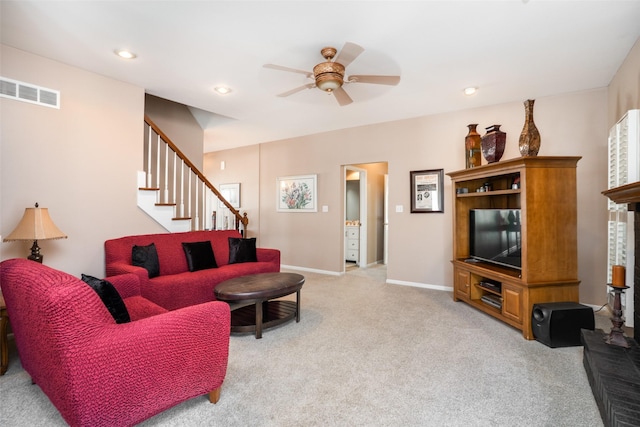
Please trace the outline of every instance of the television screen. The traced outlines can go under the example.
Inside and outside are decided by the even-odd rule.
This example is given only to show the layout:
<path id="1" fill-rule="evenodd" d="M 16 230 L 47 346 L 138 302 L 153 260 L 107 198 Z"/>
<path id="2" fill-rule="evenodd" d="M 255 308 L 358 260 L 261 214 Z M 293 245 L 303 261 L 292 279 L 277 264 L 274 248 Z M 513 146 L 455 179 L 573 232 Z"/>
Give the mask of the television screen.
<path id="1" fill-rule="evenodd" d="M 485 261 L 509 267 L 521 269 L 521 226 L 520 209 L 472 209 L 470 213 L 470 257 L 477 260 Z"/>

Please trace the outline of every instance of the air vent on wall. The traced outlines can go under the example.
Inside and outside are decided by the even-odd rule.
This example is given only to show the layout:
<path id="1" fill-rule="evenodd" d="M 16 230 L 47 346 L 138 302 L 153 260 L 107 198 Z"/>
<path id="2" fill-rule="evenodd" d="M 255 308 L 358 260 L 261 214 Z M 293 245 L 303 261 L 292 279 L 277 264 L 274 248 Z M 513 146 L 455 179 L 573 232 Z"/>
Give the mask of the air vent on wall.
<path id="1" fill-rule="evenodd" d="M 0 77 L 0 97 L 12 99 L 36 104 L 54 108 L 60 108 L 60 92 L 55 90 L 50 89 L 2 77 Z"/>

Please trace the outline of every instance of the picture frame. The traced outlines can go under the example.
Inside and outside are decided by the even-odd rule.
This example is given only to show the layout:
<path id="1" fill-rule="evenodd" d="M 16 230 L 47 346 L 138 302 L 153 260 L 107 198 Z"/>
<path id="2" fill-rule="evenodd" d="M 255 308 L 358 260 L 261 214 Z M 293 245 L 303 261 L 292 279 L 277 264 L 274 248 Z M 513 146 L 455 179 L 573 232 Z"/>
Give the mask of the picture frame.
<path id="1" fill-rule="evenodd" d="M 218 188 L 220 193 L 231 205 L 234 209 L 239 209 L 241 205 L 240 202 L 240 183 L 230 183 L 226 184 L 220 184 Z M 218 200 L 218 207 L 222 208 L 226 207 L 224 203 L 220 200 Z"/>
<path id="2" fill-rule="evenodd" d="M 317 212 L 317 175 L 307 175 L 280 177 L 276 178 L 276 208 L 278 212 Z"/>
<path id="3" fill-rule="evenodd" d="M 440 213 L 444 213 L 444 193 L 443 184 L 444 174 L 443 169 L 430 169 L 432 170 L 410 171 L 411 199 L 411 213 L 432 213 L 436 212 Z"/>

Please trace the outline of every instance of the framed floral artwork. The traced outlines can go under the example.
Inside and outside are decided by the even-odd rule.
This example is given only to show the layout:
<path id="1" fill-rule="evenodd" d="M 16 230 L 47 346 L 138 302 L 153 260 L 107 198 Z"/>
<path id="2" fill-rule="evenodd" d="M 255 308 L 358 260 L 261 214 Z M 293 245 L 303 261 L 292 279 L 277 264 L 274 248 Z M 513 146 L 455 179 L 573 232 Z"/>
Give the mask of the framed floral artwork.
<path id="1" fill-rule="evenodd" d="M 276 206 L 278 212 L 317 212 L 317 175 L 304 175 L 300 176 L 277 177 L 277 197 Z"/>

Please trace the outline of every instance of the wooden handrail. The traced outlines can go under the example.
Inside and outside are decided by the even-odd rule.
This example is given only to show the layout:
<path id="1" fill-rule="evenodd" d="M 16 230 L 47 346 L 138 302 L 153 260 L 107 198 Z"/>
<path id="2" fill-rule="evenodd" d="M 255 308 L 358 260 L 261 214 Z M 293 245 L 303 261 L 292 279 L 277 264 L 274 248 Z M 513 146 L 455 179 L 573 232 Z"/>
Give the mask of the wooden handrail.
<path id="1" fill-rule="evenodd" d="M 145 114 L 144 117 L 145 122 L 178 156 L 198 177 L 204 184 L 208 188 L 213 192 L 234 215 L 236 219 L 236 229 L 238 229 L 240 221 L 243 224 L 245 237 L 248 223 L 248 219 L 246 211 L 243 216 L 242 214 L 232 206 L 198 169 L 181 151 L 171 140 L 168 136 L 166 136 L 152 120 Z"/>

